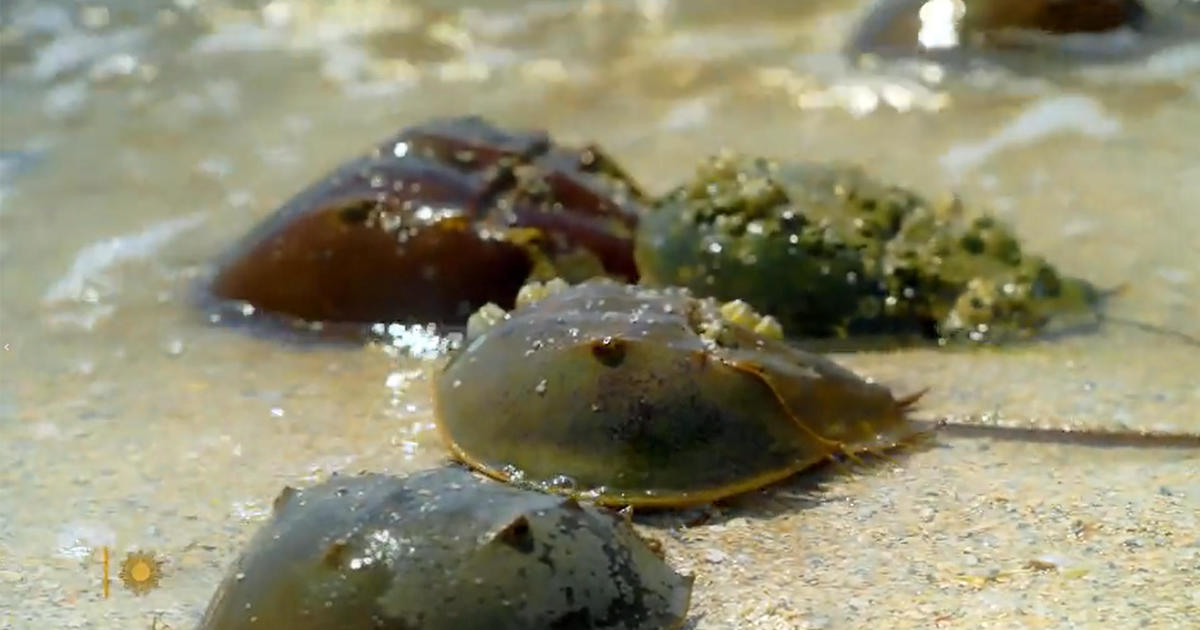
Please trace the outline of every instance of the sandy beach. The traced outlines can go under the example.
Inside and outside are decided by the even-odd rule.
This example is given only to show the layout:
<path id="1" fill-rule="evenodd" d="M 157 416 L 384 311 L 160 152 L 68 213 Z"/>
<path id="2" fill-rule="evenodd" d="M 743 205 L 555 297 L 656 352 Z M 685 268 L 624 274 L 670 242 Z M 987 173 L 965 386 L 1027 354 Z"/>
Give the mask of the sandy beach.
<path id="1" fill-rule="evenodd" d="M 1200 42 L 1183 40 L 1124 63 L 1048 65 L 1033 71 L 991 67 L 941 75 L 913 67 L 852 68 L 838 52 L 863 5 L 849 0 L 791 3 L 575 2 L 501 2 L 466 10 L 445 2 L 269 2 L 128 2 L 80 13 L 75 3 L 16 1 L 4 5 L 6 39 L 0 39 L 0 466 L 0 628 L 194 629 L 218 582 L 284 486 L 313 484 L 336 471 L 412 472 L 446 459 L 432 428 L 429 376 L 437 361 L 415 357 L 430 340 L 414 334 L 408 346 L 297 344 L 210 319 L 192 299 L 214 256 L 298 190 L 379 139 L 430 117 L 477 113 L 505 126 L 544 128 L 565 143 L 599 142 L 652 193 L 664 192 L 688 177 L 701 158 L 726 148 L 787 159 L 846 160 L 933 197 L 951 191 L 1011 224 L 1025 245 L 1069 273 L 1124 290 L 1109 306 L 1110 315 L 1200 338 L 1200 147 L 1190 130 L 1200 125 Z M 886 628 L 1186 628 L 1200 619 L 1200 448 L 1102 447 L 943 435 L 933 444 L 861 466 L 829 467 L 732 501 L 701 526 L 685 526 L 681 515 L 641 519 L 638 526 L 662 541 L 672 565 L 696 576 L 690 630 Z M 1200 435 L 1200 346 L 1114 320 L 1093 332 L 1002 348 L 922 348 L 835 354 L 835 360 L 904 394 L 928 386 L 917 415 L 961 423 Z M 152 552 L 162 579 L 144 595 L 130 591 L 116 574 L 133 551 Z M 110 551 L 110 592 L 103 591 L 103 549 Z"/>

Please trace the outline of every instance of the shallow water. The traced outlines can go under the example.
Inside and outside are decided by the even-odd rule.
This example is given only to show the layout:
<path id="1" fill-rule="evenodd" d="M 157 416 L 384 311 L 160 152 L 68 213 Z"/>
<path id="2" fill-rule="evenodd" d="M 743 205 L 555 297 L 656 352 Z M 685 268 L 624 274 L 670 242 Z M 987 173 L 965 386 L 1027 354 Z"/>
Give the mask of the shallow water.
<path id="1" fill-rule="evenodd" d="M 13 0 L 0 4 L 0 451 L 0 628 L 193 627 L 223 572 L 284 484 L 310 483 L 336 470 L 410 470 L 442 460 L 429 428 L 428 364 L 373 348 L 300 347 L 211 323 L 189 300 L 210 259 L 287 197 L 382 136 L 432 116 L 480 113 L 503 125 L 546 128 L 564 142 L 599 141 L 651 192 L 665 191 L 721 147 L 785 158 L 849 160 L 931 195 L 950 190 L 1012 223 L 1031 249 L 1103 286 L 1128 285 L 1109 312 L 1200 338 L 1200 141 L 1200 40 L 1181 38 L 1120 64 L 1047 63 L 1015 70 L 987 64 L 964 73 L 908 63 L 856 70 L 838 54 L 864 3 L 845 0 L 794 2 L 498 2 L 466 11 L 449 2 L 238 2 L 76 2 Z M 672 562 L 698 574 L 694 628 L 895 627 L 1180 627 L 1200 612 L 1200 459 L 1195 451 L 1127 450 L 946 439 L 943 447 L 910 453 L 869 473 L 829 476 L 817 492 L 807 478 L 738 502 L 712 527 L 662 531 Z M 1096 332 L 1003 350 L 877 352 L 838 356 L 844 363 L 903 392 L 930 386 L 921 414 L 980 422 L 1200 432 L 1200 347 L 1114 323 Z M 160 587 L 140 598 L 115 581 L 107 599 L 102 589 L 101 547 L 111 547 L 114 566 L 132 549 L 150 549 L 166 562 Z M 1044 555 L 1057 570 L 1023 568 Z"/>

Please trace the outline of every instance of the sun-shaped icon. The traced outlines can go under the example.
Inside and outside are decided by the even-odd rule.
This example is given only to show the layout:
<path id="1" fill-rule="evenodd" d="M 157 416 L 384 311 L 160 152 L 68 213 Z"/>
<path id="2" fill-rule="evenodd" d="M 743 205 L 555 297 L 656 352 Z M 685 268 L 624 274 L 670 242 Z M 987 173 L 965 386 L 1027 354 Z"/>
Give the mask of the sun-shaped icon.
<path id="1" fill-rule="evenodd" d="M 121 566 L 119 576 L 128 589 L 139 595 L 144 595 L 158 586 L 162 573 L 162 561 L 156 558 L 153 552 L 134 551 L 127 554 Z"/>

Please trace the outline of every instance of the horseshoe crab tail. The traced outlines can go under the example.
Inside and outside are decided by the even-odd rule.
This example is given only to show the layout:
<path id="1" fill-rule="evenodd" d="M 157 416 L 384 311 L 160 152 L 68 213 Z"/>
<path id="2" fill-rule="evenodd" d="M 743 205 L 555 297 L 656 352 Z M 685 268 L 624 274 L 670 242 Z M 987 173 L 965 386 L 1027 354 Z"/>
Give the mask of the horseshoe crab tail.
<path id="1" fill-rule="evenodd" d="M 1185 332 L 1146 322 L 1105 314 L 1101 314 L 1102 323 L 1125 326 L 1151 334 L 1171 338 L 1192 346 L 1200 347 L 1200 338 Z"/>
<path id="2" fill-rule="evenodd" d="M 959 419 L 944 418 L 935 422 L 938 432 L 953 437 L 1056 444 L 1066 444 L 1098 448 L 1125 448 L 1200 449 L 1200 433 L 1124 430 L 1057 428 L 1034 426 L 1018 426 L 975 424 Z"/>
<path id="3" fill-rule="evenodd" d="M 906 412 L 915 409 L 918 402 L 929 391 L 930 387 L 925 387 L 897 400 L 896 403 L 900 410 Z"/>

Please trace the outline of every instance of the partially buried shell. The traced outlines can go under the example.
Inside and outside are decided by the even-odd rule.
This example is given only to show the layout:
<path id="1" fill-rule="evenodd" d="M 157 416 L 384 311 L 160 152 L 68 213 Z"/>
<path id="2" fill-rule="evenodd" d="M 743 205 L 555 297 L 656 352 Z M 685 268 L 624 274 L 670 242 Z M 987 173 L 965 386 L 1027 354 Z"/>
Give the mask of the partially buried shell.
<path id="1" fill-rule="evenodd" d="M 659 630 L 678 628 L 688 609 L 692 579 L 674 573 L 620 516 L 552 495 L 514 488 L 479 478 L 461 467 L 443 467 L 400 478 L 375 474 L 335 478 L 304 490 L 287 489 L 278 499 L 270 522 L 255 536 L 211 601 L 199 630 L 285 629 L 290 630 L 550 630 L 566 629 Z"/>
<path id="2" fill-rule="evenodd" d="M 473 322 L 466 346 L 450 360 L 435 382 L 435 414 L 444 441 L 458 458 L 494 477 L 578 496 L 603 504 L 672 507 L 704 503 L 763 486 L 842 453 L 893 447 L 917 432 L 905 413 L 915 397 L 897 401 L 886 387 L 866 381 L 829 360 L 797 349 L 780 340 L 778 324 L 757 314 L 744 303 L 694 299 L 685 289 L 654 290 L 597 280 L 570 287 L 560 286 L 509 314 L 496 311 Z"/>
<path id="3" fill-rule="evenodd" d="M 851 51 L 892 54 L 941 52 L 961 46 L 975 48 L 1003 48 L 1030 47 L 1035 40 L 1028 35 L 1042 34 L 1059 36 L 1109 32 L 1124 28 L 1141 29 L 1150 18 L 1142 3 L 1134 0 L 881 0 L 872 4 L 851 38 Z"/>
<path id="4" fill-rule="evenodd" d="M 350 323 L 403 322 L 462 324 L 470 313 L 487 301 L 510 306 L 518 288 L 530 278 L 561 276 L 579 280 L 605 274 L 628 281 L 637 280 L 631 245 L 642 195 L 632 181 L 596 147 L 568 148 L 554 144 L 546 133 L 505 131 L 476 116 L 432 120 L 401 131 L 363 156 L 350 160 L 282 205 L 221 258 L 210 290 L 219 299 L 245 301 L 262 311 L 310 321 Z"/>

